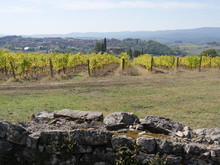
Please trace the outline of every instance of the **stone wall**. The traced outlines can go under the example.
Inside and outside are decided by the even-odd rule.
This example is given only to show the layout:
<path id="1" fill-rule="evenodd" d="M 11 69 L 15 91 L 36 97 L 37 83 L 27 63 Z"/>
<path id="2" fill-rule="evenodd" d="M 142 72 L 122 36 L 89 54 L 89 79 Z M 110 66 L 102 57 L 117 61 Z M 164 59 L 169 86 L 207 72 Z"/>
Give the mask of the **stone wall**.
<path id="1" fill-rule="evenodd" d="M 211 165 L 220 164 L 220 129 L 204 129 L 194 130 L 182 124 L 163 117 L 153 116 L 148 116 L 143 119 L 139 119 L 136 115 L 129 113 L 114 113 L 107 116 L 103 119 L 102 113 L 96 112 L 65 110 L 51 112 L 42 112 L 34 116 L 32 121 L 21 125 L 11 123 L 4 121 L 0 121 L 0 164 L 5 165 L 33 164 L 40 165 L 90 165 L 139 164 L 151 164 L 159 163 L 175 165 L 177 164 L 202 165 L 208 164 Z"/>

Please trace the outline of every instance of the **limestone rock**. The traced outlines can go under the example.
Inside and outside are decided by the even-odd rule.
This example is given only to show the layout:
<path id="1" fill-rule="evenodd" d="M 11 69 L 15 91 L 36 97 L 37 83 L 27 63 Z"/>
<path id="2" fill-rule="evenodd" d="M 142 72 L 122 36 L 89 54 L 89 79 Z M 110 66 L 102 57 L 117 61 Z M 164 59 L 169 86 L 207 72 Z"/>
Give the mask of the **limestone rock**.
<path id="1" fill-rule="evenodd" d="M 7 141 L 4 141 L 0 140 L 0 155 L 3 154 L 7 153 L 11 151 L 13 146 L 12 145 L 12 144 Z"/>
<path id="2" fill-rule="evenodd" d="M 112 133 L 107 131 L 99 130 L 81 130 L 77 129 L 70 132 L 70 137 L 72 141 L 78 143 L 76 144 L 85 145 L 97 146 L 110 144 L 112 135 Z"/>
<path id="3" fill-rule="evenodd" d="M 203 128 L 199 129 L 193 131 L 198 135 L 220 135 L 220 128 Z"/>
<path id="4" fill-rule="evenodd" d="M 184 149 L 186 150 L 184 151 L 188 154 L 199 155 L 205 152 L 206 151 L 204 147 L 200 145 L 191 143 L 189 144 L 187 144 Z"/>
<path id="5" fill-rule="evenodd" d="M 107 162 L 95 162 L 94 165 L 112 165 Z"/>
<path id="6" fill-rule="evenodd" d="M 154 133 L 160 133 L 167 134 L 174 133 L 174 134 L 179 131 L 182 131 L 185 126 L 185 125 L 182 124 L 171 120 L 171 119 L 163 117 L 157 116 L 146 116 L 145 118 L 141 120 L 141 123 L 144 127 L 147 130 Z"/>
<path id="7" fill-rule="evenodd" d="M 182 160 L 182 157 L 178 156 L 170 155 L 166 157 L 166 164 L 171 165 L 176 165 L 181 164 Z"/>
<path id="8" fill-rule="evenodd" d="M 184 149 L 184 143 L 171 142 L 174 143 L 172 145 L 173 149 L 173 153 L 177 153 L 175 154 L 179 153 L 183 153 Z"/>
<path id="9" fill-rule="evenodd" d="M 136 142 L 137 146 L 145 150 L 149 153 L 154 153 L 156 148 L 156 142 L 154 138 L 151 138 L 141 137 L 137 139 Z"/>
<path id="10" fill-rule="evenodd" d="M 173 152 L 173 148 L 174 146 L 172 142 L 170 141 L 158 139 L 156 140 L 157 144 L 157 147 L 159 151 L 159 152 L 167 154 L 172 154 Z"/>
<path id="11" fill-rule="evenodd" d="M 113 135 L 111 141 L 111 142 L 113 149 L 116 149 L 118 147 L 127 146 L 125 147 L 133 148 L 135 140 L 134 142 L 134 139 L 125 135 Z"/>
<path id="12" fill-rule="evenodd" d="M 74 149 L 73 153 L 78 154 L 80 154 L 91 153 L 93 150 L 91 146 L 75 145 L 74 148 Z"/>
<path id="13" fill-rule="evenodd" d="M 77 164 L 76 158 L 73 156 L 71 158 L 67 159 L 64 160 L 60 158 L 55 155 L 54 155 L 51 161 L 51 165 L 73 165 Z"/>
<path id="14" fill-rule="evenodd" d="M 67 131 L 57 130 L 49 130 L 41 132 L 39 139 L 39 143 L 42 144 L 49 144 L 55 141 L 64 141 L 66 137 L 67 138 L 68 137 L 68 133 Z"/>
<path id="15" fill-rule="evenodd" d="M 111 114 L 110 114 L 105 117 L 104 120 L 104 124 L 105 124 L 107 129 L 110 130 L 116 130 L 120 129 L 125 128 L 130 125 L 132 125 L 139 122 L 139 120 L 137 116 L 132 113 L 116 112 Z"/>
<path id="16" fill-rule="evenodd" d="M 42 119 L 44 120 L 47 119 L 45 120 L 52 119 L 54 118 L 54 112 L 46 111 L 42 111 L 44 112 L 40 112 L 33 116 L 35 120 L 42 120 Z"/>
<path id="17" fill-rule="evenodd" d="M 98 121 L 102 121 L 103 119 L 103 114 L 101 112 L 85 111 L 74 110 L 64 109 L 65 110 L 55 111 L 54 114 L 54 118 L 65 117 L 67 117 L 73 120 L 77 120 L 79 119 L 87 121 L 93 121 L 91 120 Z"/>
<path id="18" fill-rule="evenodd" d="M 102 162 L 108 162 L 110 164 L 115 164 L 115 156 L 113 152 L 113 149 L 112 148 L 100 147 L 95 147 L 93 154 L 96 158 L 97 159 Z"/>
<path id="19" fill-rule="evenodd" d="M 27 136 L 27 139 L 26 144 L 28 148 L 36 149 L 37 147 L 38 141 L 40 136 L 40 132 L 35 132 L 37 133 L 33 133 Z"/>
<path id="20" fill-rule="evenodd" d="M 149 160 L 153 158 L 154 156 L 155 158 L 155 154 L 151 154 L 141 153 L 135 156 L 136 160 L 139 160 L 137 161 L 144 165 L 148 165 L 149 164 Z"/>
<path id="21" fill-rule="evenodd" d="M 6 135 L 9 127 L 9 123 L 4 121 L 0 120 L 0 138 L 6 138 Z"/>
<path id="22" fill-rule="evenodd" d="M 180 131 L 179 131 L 175 133 L 175 135 L 182 138 L 183 136 L 184 138 L 184 133 Z"/>
<path id="23" fill-rule="evenodd" d="M 194 133 L 200 136 L 203 136 L 204 138 L 203 140 L 208 142 L 210 143 L 214 143 L 218 145 L 220 145 L 220 128 L 210 128 L 212 129 L 207 128 L 204 128 L 200 129 L 194 130 Z"/>
<path id="24" fill-rule="evenodd" d="M 21 145 L 25 145 L 26 143 L 27 136 L 31 133 L 27 131 L 26 128 L 25 128 L 22 126 L 18 124 L 9 123 L 7 127 L 7 130 L 6 139 L 10 142 Z"/>

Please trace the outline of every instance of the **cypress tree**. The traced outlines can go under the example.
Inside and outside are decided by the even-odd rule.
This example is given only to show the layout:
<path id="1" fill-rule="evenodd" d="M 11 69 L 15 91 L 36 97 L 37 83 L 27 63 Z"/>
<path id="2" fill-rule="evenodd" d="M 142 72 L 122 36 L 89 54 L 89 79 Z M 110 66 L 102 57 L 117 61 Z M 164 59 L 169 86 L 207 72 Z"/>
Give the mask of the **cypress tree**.
<path id="1" fill-rule="evenodd" d="M 130 47 L 128 51 L 128 55 L 132 58 L 133 58 L 133 55 L 131 47 Z"/>
<path id="2" fill-rule="evenodd" d="M 105 37 L 104 39 L 103 48 L 103 52 L 106 52 L 107 50 L 107 42 Z"/>

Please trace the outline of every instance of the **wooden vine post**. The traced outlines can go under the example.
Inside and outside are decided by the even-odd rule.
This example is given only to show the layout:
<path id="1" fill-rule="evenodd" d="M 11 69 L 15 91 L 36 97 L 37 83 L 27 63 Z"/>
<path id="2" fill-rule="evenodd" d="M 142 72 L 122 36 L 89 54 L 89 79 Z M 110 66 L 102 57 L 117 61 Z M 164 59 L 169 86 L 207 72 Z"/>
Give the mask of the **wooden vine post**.
<path id="1" fill-rule="evenodd" d="M 199 60 L 199 71 L 201 71 L 202 59 L 202 55 Z"/>
<path id="2" fill-rule="evenodd" d="M 88 68 L 88 75 L 91 76 L 90 67 L 90 60 L 87 60 Z"/>
<path id="3" fill-rule="evenodd" d="M 5 74 L 6 78 L 8 75 L 7 64 L 6 57 L 5 59 L 5 67 L 4 65 Z"/>
<path id="4" fill-rule="evenodd" d="M 173 57 L 173 60 L 172 67 L 175 66 L 176 59 L 174 55 Z"/>
<path id="5" fill-rule="evenodd" d="M 125 68 L 125 59 L 123 57 L 122 62 L 122 69 L 124 72 Z"/>
<path id="6" fill-rule="evenodd" d="M 151 56 L 151 61 L 150 70 L 152 73 L 153 69 L 154 61 L 153 56 Z"/>
<path id="7" fill-rule="evenodd" d="M 176 69 L 180 68 L 179 67 L 179 57 L 177 57 L 176 62 Z"/>
<path id="8" fill-rule="evenodd" d="M 15 80 L 16 78 L 16 76 L 13 64 L 10 60 L 10 64 L 12 71 L 12 73 Z"/>
<path id="9" fill-rule="evenodd" d="M 53 64 L 51 58 L 49 59 L 50 65 L 50 71 L 51 77 L 54 77 L 53 72 Z"/>

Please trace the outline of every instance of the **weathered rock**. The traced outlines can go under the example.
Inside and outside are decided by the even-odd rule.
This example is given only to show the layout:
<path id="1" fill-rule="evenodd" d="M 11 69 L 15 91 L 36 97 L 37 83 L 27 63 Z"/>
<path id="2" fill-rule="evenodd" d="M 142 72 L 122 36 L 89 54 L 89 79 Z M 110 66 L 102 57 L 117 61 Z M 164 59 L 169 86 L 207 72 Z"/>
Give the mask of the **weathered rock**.
<path id="1" fill-rule="evenodd" d="M 144 128 L 142 124 L 137 124 L 136 126 L 135 124 L 135 129 L 138 130 L 144 130 Z"/>
<path id="2" fill-rule="evenodd" d="M 70 132 L 70 137 L 72 141 L 77 143 L 78 144 L 85 145 L 98 146 L 103 145 L 107 145 L 111 143 L 111 141 L 112 133 L 107 131 L 99 130 L 74 130 Z"/>
<path id="3" fill-rule="evenodd" d="M 77 120 L 79 119 L 87 121 L 102 121 L 103 119 L 103 114 L 101 112 L 85 111 L 74 110 L 64 109 L 65 110 L 55 111 L 54 114 L 54 118 L 65 117 L 67 117 L 71 119 L 72 120 Z"/>
<path id="4" fill-rule="evenodd" d="M 54 117 L 54 112 L 46 111 L 42 111 L 44 112 L 40 112 L 33 116 L 35 120 L 44 120 L 53 119 Z"/>
<path id="5" fill-rule="evenodd" d="M 138 123 L 139 121 L 138 117 L 132 113 L 116 112 L 111 114 L 110 114 L 105 117 L 103 123 L 104 121 L 104 125 L 105 124 L 107 129 L 110 130 L 116 130 L 120 129 L 125 128 L 130 125 L 133 125 L 134 123 Z"/>
<path id="6" fill-rule="evenodd" d="M 7 153 L 11 151 L 13 147 L 12 144 L 7 141 L 4 141 L 0 140 L 0 155 L 3 154 Z"/>
<path id="7" fill-rule="evenodd" d="M 96 147 L 94 150 L 93 154 L 97 160 L 98 159 L 99 161 L 106 162 L 107 162 L 111 164 L 115 164 L 115 156 L 113 152 L 113 149 L 112 148 L 100 147 Z"/>
<path id="8" fill-rule="evenodd" d="M 185 126 L 185 125 L 182 124 L 171 120 L 171 119 L 163 117 L 157 116 L 148 116 L 141 120 L 140 120 L 142 125 L 143 125 L 145 129 L 151 132 L 156 133 L 160 133 L 167 134 L 174 133 L 174 134 L 179 131 L 182 131 Z"/>
<path id="9" fill-rule="evenodd" d="M 52 142 L 57 141 L 61 141 L 61 142 L 65 140 L 68 136 L 68 132 L 67 131 L 57 130 L 47 130 L 49 131 L 45 131 L 41 132 L 39 139 L 39 143 L 42 144 L 50 144 Z"/>
<path id="10" fill-rule="evenodd" d="M 209 164 L 205 161 L 201 159 L 193 158 L 186 164 L 189 165 L 216 165 L 211 163 L 212 164 Z"/>
<path id="11" fill-rule="evenodd" d="M 192 129 L 190 127 L 186 126 L 183 128 L 183 133 L 185 138 L 192 138 L 194 133 Z"/>
<path id="12" fill-rule="evenodd" d="M 172 154 L 173 152 L 173 147 L 174 147 L 172 142 L 170 141 L 158 139 L 156 139 L 158 151 L 162 153 L 168 154 Z"/>
<path id="13" fill-rule="evenodd" d="M 179 131 L 175 133 L 175 135 L 182 138 L 183 136 L 184 138 L 184 133 L 181 131 Z"/>
<path id="14" fill-rule="evenodd" d="M 207 128 L 204 128 L 200 129 L 194 130 L 194 133 L 202 137 L 198 140 L 201 142 L 206 142 L 212 144 L 220 145 L 220 129 L 218 128 L 213 128 L 209 129 Z"/>
<path id="15" fill-rule="evenodd" d="M 74 148 L 74 149 L 73 153 L 78 154 L 80 154 L 91 153 L 93 150 L 91 146 L 75 145 Z"/>
<path id="16" fill-rule="evenodd" d="M 184 149 L 186 150 L 184 151 L 188 154 L 197 155 L 203 154 L 202 153 L 206 152 L 205 148 L 202 146 L 197 144 L 189 143 L 191 144 L 187 144 Z"/>
<path id="17" fill-rule="evenodd" d="M 215 148 L 208 149 L 211 150 L 210 156 L 211 155 L 213 157 L 220 157 L 220 147 L 217 147 Z"/>
<path id="18" fill-rule="evenodd" d="M 198 135 L 220 135 L 220 128 L 203 128 L 199 129 L 193 131 Z"/>
<path id="19" fill-rule="evenodd" d="M 153 154 L 139 153 L 141 154 L 136 155 L 135 159 L 136 157 L 136 160 L 139 160 L 137 161 L 144 165 L 147 165 L 150 159 L 151 159 L 156 156 Z"/>
<path id="20" fill-rule="evenodd" d="M 26 144 L 28 148 L 36 149 L 37 147 L 38 141 L 40 136 L 40 132 L 35 132 L 37 133 L 33 133 L 27 136 L 27 139 Z"/>
<path id="21" fill-rule="evenodd" d="M 30 162 L 34 162 L 39 161 L 39 154 L 38 150 L 33 149 L 29 148 L 24 148 L 24 150 L 23 150 L 21 159 L 25 159 L 24 158 Z"/>
<path id="22" fill-rule="evenodd" d="M 6 135 L 9 127 L 9 123 L 4 121 L 0 120 L 0 138 L 6 138 Z"/>
<path id="23" fill-rule="evenodd" d="M 182 157 L 179 156 L 169 155 L 166 157 L 166 164 L 171 165 L 176 165 L 181 164 L 182 160 Z"/>
<path id="24" fill-rule="evenodd" d="M 111 142 L 113 149 L 116 149 L 118 147 L 127 146 L 125 147 L 133 148 L 135 141 L 134 139 L 125 135 L 113 135 L 111 141 Z"/>
<path id="25" fill-rule="evenodd" d="M 179 143 L 173 142 L 172 147 L 173 145 L 173 153 L 177 153 L 175 154 L 179 153 L 183 153 L 184 149 L 184 144 L 183 143 Z"/>
<path id="26" fill-rule="evenodd" d="M 51 165 L 75 165 L 77 162 L 75 157 L 73 155 L 71 158 L 65 159 L 64 160 L 60 158 L 55 155 L 54 155 L 51 161 Z"/>
<path id="27" fill-rule="evenodd" d="M 146 150 L 148 153 L 154 153 L 156 148 L 156 142 L 154 138 L 151 138 L 141 137 L 136 140 L 136 145 L 142 149 Z"/>
<path id="28" fill-rule="evenodd" d="M 166 157 L 166 164 L 186 164 L 190 165 L 207 164 L 211 165 L 220 164 L 220 150 L 219 146 L 220 142 L 220 134 L 219 129 L 204 129 L 196 130 L 193 135 L 190 128 L 166 118 L 158 117 L 153 117 L 142 119 L 140 124 L 137 122 L 138 118 L 130 116 L 128 113 L 116 113 L 116 118 L 110 120 L 110 127 L 113 126 L 118 129 L 118 127 L 129 128 L 129 129 L 118 130 L 118 132 L 126 134 L 128 132 L 137 134 L 137 136 L 143 136 L 136 139 L 136 140 L 124 135 L 115 135 L 111 132 L 105 131 L 105 126 L 102 121 L 88 121 L 86 117 L 79 114 L 80 118 L 76 119 L 64 115 L 60 118 L 56 118 L 48 121 L 47 119 L 51 118 L 51 114 L 47 112 L 35 115 L 39 117 L 37 121 L 33 121 L 24 124 L 24 127 L 20 125 L 7 122 L 0 120 L 0 164 L 4 164 L 5 158 L 12 157 L 14 158 L 7 164 L 22 164 L 24 160 L 29 162 L 26 164 L 43 164 L 47 165 L 56 164 L 66 165 L 83 164 L 88 164 L 105 165 L 116 164 L 115 156 L 116 148 L 129 150 L 123 146 L 129 147 L 131 152 L 136 160 L 140 160 L 143 164 L 147 164 L 151 161 L 160 159 L 164 162 Z M 141 127 L 150 130 L 166 133 L 179 134 L 181 138 L 174 136 L 166 136 L 155 138 L 154 134 L 145 134 L 145 131 L 140 132 L 135 130 Z M 92 120 L 92 118 L 99 120 L 98 118 L 87 115 Z M 149 153 L 158 153 L 158 155 L 152 154 L 146 154 Z M 42 162 L 39 160 L 43 157 Z M 43 129 L 38 129 L 39 126 Z M 29 133 L 26 128 L 30 131 Z M 34 129 L 29 129 L 31 127 Z M 155 157 L 151 159 L 150 157 Z"/>
<path id="29" fill-rule="evenodd" d="M 107 162 L 95 162 L 94 165 L 112 165 Z"/>
<path id="30" fill-rule="evenodd" d="M 15 124 L 11 123 L 9 124 L 8 125 L 8 129 L 7 127 L 8 131 L 7 129 L 6 139 L 10 142 L 21 145 L 25 145 L 26 143 L 27 136 L 31 133 L 27 131 L 26 128 L 25 128 L 22 126 L 18 124 Z"/>

